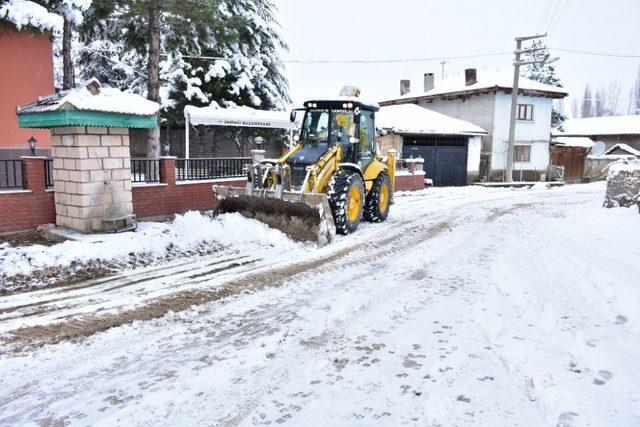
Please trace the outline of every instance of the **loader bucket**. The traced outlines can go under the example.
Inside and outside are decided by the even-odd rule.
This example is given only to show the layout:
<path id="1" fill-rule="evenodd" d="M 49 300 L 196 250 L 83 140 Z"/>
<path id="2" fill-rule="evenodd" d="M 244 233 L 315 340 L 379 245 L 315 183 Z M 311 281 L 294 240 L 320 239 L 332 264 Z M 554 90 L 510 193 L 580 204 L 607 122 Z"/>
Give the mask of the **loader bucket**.
<path id="1" fill-rule="evenodd" d="M 220 186 L 212 186 L 217 202 L 215 209 L 215 213 L 228 213 L 237 212 L 246 217 L 256 219 L 283 232 L 295 240 L 315 242 L 320 247 L 330 243 L 335 235 L 335 227 L 327 196 L 323 194 L 317 194 L 290 192 L 286 191 L 279 196 L 272 190 L 262 190 L 248 191 L 243 188 Z"/>

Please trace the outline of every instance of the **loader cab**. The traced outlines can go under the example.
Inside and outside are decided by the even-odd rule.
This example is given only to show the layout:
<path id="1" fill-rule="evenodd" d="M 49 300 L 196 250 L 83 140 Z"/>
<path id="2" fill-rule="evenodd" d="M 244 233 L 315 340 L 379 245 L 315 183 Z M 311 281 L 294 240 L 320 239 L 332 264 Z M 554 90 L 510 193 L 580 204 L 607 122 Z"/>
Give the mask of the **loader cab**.
<path id="1" fill-rule="evenodd" d="M 380 108 L 375 104 L 369 104 L 350 99 L 341 99 L 339 100 L 327 100 L 309 101 L 305 103 L 305 113 L 300 134 L 300 140 L 302 147 L 299 153 L 308 160 L 310 164 L 317 162 L 330 148 L 336 145 L 342 146 L 343 152 L 343 162 L 357 164 L 363 169 L 372 161 L 376 154 L 375 127 L 375 112 Z"/>

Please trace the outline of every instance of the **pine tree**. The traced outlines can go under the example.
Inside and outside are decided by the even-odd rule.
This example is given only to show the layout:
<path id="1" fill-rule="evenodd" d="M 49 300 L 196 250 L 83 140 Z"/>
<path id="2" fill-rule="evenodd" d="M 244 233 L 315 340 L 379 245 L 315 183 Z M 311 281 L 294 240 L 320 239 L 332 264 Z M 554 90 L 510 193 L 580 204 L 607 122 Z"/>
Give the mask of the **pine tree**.
<path id="1" fill-rule="evenodd" d="M 52 12 L 62 16 L 63 20 L 62 43 L 61 53 L 63 66 L 62 85 L 63 89 L 72 89 L 75 85 L 75 66 L 73 56 L 72 46 L 74 34 L 74 29 L 83 22 L 83 13 L 88 10 L 92 2 L 91 0 L 35 0 L 34 2 L 40 4 Z"/>
<path id="2" fill-rule="evenodd" d="M 528 61 L 534 60 L 539 62 L 526 66 L 523 71 L 524 77 L 549 85 L 558 87 L 562 87 L 561 80 L 557 77 L 555 67 L 551 62 L 551 56 L 548 47 L 540 40 L 535 40 L 529 48 L 534 48 L 541 49 L 524 55 L 523 60 Z M 566 118 L 564 114 L 556 109 L 554 105 L 552 109 L 551 126 L 562 130 L 562 124 Z"/>
<path id="3" fill-rule="evenodd" d="M 242 105 L 264 108 L 280 108 L 289 101 L 287 81 L 282 74 L 282 65 L 278 57 L 279 50 L 287 49 L 277 31 L 274 15 L 275 8 L 270 0 L 208 0 L 172 1 L 94 0 L 94 5 L 89 12 L 91 17 L 82 28 L 82 41 L 85 47 L 81 58 L 84 78 L 92 75 L 124 90 L 146 93 L 149 98 L 161 101 L 163 118 L 169 124 L 183 122 L 183 109 L 186 104 L 227 106 Z M 160 9 L 160 42 L 159 51 L 150 55 L 149 8 L 156 3 Z M 158 151 L 159 145 L 147 151 L 150 156 Z"/>

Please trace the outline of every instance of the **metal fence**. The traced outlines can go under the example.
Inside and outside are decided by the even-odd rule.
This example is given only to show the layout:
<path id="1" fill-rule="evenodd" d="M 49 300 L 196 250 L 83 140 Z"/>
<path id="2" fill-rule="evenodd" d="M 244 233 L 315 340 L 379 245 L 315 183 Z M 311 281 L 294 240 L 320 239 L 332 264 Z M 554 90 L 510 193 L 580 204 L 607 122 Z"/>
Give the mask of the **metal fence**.
<path id="1" fill-rule="evenodd" d="M 148 183 L 161 182 L 162 175 L 161 177 L 160 159 L 131 159 L 131 166 L 132 182 L 137 183 Z"/>
<path id="2" fill-rule="evenodd" d="M 234 157 L 230 158 L 213 158 L 191 159 L 176 159 L 176 181 L 202 180 L 221 178 L 243 177 L 243 166 L 246 164 L 251 164 L 251 157 Z"/>
<path id="3" fill-rule="evenodd" d="M 24 186 L 24 173 L 22 160 L 0 160 L 0 190 L 11 189 L 22 189 Z"/>
<path id="4" fill-rule="evenodd" d="M 44 161 L 45 175 L 45 182 L 46 188 L 52 188 L 53 186 L 53 160 L 51 159 L 47 159 Z"/>

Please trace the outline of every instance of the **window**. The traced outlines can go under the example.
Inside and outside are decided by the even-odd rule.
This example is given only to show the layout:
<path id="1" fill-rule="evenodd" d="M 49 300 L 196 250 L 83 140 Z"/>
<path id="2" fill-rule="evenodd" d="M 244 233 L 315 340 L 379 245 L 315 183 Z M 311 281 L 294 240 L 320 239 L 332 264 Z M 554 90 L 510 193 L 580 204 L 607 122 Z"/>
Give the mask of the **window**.
<path id="1" fill-rule="evenodd" d="M 534 106 L 531 104 L 518 104 L 517 107 L 517 120 L 532 121 L 533 119 L 533 112 Z"/>
<path id="2" fill-rule="evenodd" d="M 531 146 L 529 145 L 515 145 L 514 148 L 514 162 L 529 162 L 530 160 L 531 150 Z"/>
<path id="3" fill-rule="evenodd" d="M 360 123 L 360 133 L 359 138 L 360 150 L 363 155 L 368 155 L 370 156 L 375 154 L 376 150 L 375 131 L 373 117 L 373 113 L 365 110 L 361 112 Z"/>

